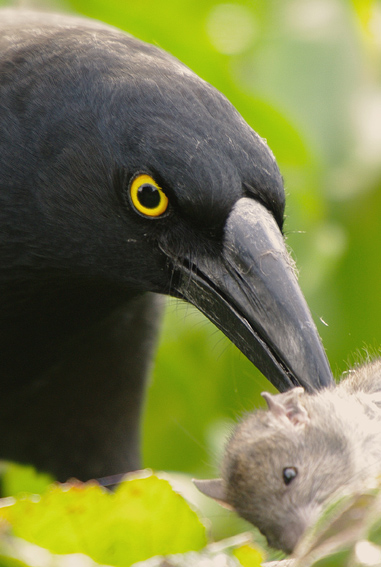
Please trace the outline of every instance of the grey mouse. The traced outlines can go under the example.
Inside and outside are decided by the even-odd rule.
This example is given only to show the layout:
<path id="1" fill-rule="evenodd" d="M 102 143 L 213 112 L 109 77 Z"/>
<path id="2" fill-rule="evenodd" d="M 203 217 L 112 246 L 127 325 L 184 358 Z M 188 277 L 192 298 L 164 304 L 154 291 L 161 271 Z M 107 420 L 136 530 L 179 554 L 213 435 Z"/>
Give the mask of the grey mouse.
<path id="1" fill-rule="evenodd" d="M 336 386 L 311 394 L 298 387 L 285 393 L 274 395 L 263 393 L 269 409 L 254 411 L 238 425 L 227 445 L 222 465 L 222 478 L 194 482 L 201 492 L 233 508 L 240 516 L 254 524 L 266 537 L 269 545 L 291 554 L 305 530 L 317 516 L 323 505 L 336 491 L 345 485 L 360 486 L 364 480 L 381 472 L 381 358 L 370 363 L 354 369 Z"/>

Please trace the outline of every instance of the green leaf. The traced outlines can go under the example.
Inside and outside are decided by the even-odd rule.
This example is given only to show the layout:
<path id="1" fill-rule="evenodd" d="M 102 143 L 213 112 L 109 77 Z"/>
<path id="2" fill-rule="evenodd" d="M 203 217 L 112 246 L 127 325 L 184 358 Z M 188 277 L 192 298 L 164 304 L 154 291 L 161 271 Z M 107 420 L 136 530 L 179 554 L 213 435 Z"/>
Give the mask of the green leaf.
<path id="1" fill-rule="evenodd" d="M 71 566 L 80 567 L 103 567 L 99 564 L 94 562 L 87 556 L 83 554 L 57 555 L 51 554 L 48 550 L 15 537 L 3 534 L 0 536 L 0 567 L 67 567 Z"/>
<path id="2" fill-rule="evenodd" d="M 36 471 L 34 467 L 22 465 L 15 463 L 6 463 L 4 471 L 1 476 L 1 493 L 3 497 L 11 496 L 15 496 L 23 492 L 27 492 L 35 494 L 40 494 L 46 490 L 48 486 L 54 482 L 54 478 L 45 473 L 40 473 Z"/>
<path id="3" fill-rule="evenodd" d="M 381 545 L 381 518 L 379 515 L 371 526 L 369 530 L 368 536 L 368 540 L 373 543 L 379 545 Z"/>
<path id="4" fill-rule="evenodd" d="M 206 545 L 205 529 L 195 513 L 179 494 L 175 492 L 167 481 L 152 475 L 145 478 L 133 478 L 122 483 L 114 493 L 109 493 L 94 483 L 81 484 L 55 485 L 39 498 L 31 496 L 17 500 L 13 505 L 0 510 L 0 516 L 9 522 L 16 536 L 43 547 L 55 554 L 85 553 L 95 561 L 106 564 L 127 566 L 153 556 L 183 553 L 193 550 L 199 550 Z"/>
<path id="5" fill-rule="evenodd" d="M 345 550 L 340 550 L 336 552 L 331 553 L 319 559 L 308 565 L 315 567 L 348 567 L 349 563 L 348 562 L 351 556 L 351 551 L 347 549 Z"/>
<path id="6" fill-rule="evenodd" d="M 0 554 L 0 567 L 27 567 L 29 566 L 25 563 L 15 558 L 5 556 L 5 555 Z"/>
<path id="7" fill-rule="evenodd" d="M 233 551 L 233 556 L 237 558 L 240 563 L 243 567 L 261 567 L 264 557 L 260 551 L 250 545 L 245 545 L 240 547 Z"/>
<path id="8" fill-rule="evenodd" d="M 370 33 L 369 25 L 375 4 L 375 0 L 352 0 L 353 7 L 356 13 L 361 26 L 366 33 Z"/>

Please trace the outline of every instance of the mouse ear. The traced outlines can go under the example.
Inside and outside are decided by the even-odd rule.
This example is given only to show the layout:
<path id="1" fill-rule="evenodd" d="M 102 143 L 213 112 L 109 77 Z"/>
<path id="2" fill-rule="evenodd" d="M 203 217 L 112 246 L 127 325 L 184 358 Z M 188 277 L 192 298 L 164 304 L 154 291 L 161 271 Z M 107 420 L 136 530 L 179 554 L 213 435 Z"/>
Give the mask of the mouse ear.
<path id="1" fill-rule="evenodd" d="M 225 485 L 223 479 L 208 479 L 206 480 L 192 479 L 192 481 L 199 491 L 205 495 L 215 500 L 220 504 L 226 508 L 231 510 L 233 509 L 226 501 L 226 494 Z"/>
<path id="2" fill-rule="evenodd" d="M 290 423 L 294 426 L 304 427 L 309 422 L 309 418 L 307 410 L 302 404 L 300 397 L 304 392 L 303 387 L 296 387 L 287 392 L 281 394 L 273 395 L 267 392 L 263 392 L 261 395 L 266 401 L 271 415 L 278 421 L 282 421 L 285 423 Z"/>

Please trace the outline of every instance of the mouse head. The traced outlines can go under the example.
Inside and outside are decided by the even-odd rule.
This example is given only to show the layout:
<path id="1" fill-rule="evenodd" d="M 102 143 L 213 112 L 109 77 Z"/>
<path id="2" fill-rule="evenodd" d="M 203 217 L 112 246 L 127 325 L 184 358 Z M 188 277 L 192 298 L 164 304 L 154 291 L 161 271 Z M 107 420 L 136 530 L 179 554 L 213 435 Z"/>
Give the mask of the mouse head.
<path id="1" fill-rule="evenodd" d="M 305 394 L 302 388 L 297 388 L 280 395 L 262 394 L 268 405 L 268 411 L 258 411 L 251 414 L 238 426 L 226 448 L 222 469 L 222 478 L 209 481 L 196 481 L 196 486 L 205 494 L 233 508 L 240 516 L 254 524 L 267 538 L 269 545 L 291 553 L 308 525 L 312 522 L 324 501 L 343 484 L 351 473 L 350 458 L 343 434 L 330 428 L 328 417 L 331 408 L 317 408 L 321 418 L 316 424 L 315 407 L 309 403 L 312 396 Z M 320 427 L 326 420 L 328 428 Z"/>

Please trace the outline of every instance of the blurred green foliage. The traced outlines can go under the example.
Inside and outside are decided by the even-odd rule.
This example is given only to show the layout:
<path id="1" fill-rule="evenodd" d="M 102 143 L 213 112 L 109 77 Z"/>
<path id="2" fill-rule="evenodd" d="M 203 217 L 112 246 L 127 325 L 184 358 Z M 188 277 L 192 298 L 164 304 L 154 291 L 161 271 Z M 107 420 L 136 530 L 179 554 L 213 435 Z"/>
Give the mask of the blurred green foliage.
<path id="1" fill-rule="evenodd" d="M 171 52 L 228 97 L 254 129 L 269 142 L 283 174 L 288 197 L 286 235 L 300 271 L 300 283 L 315 319 L 336 376 L 369 351 L 376 354 L 381 342 L 381 253 L 381 190 L 381 3 L 370 0 L 249 0 L 224 2 L 213 0 L 64 0 L 46 0 L 42 6 L 79 13 L 102 20 Z M 214 474 L 223 441 L 233 419 L 260 404 L 259 391 L 271 386 L 217 330 L 190 307 L 170 300 L 148 396 L 144 425 L 144 465 L 159 469 L 180 470 L 202 475 Z"/>
<path id="2" fill-rule="evenodd" d="M 94 481 L 83 484 L 77 481 L 71 483 L 50 485 L 41 495 L 22 493 L 16 498 L 0 500 L 0 567 L 31 567 L 35 566 L 54 567 L 74 566 L 79 567 L 103 567 L 107 565 L 126 567 L 134 565 L 142 567 L 188 567 L 196 565 L 223 565 L 227 567 L 259 567 L 263 560 L 262 552 L 252 546 L 247 534 L 214 544 L 208 541 L 205 527 L 196 513 L 166 479 L 160 478 L 148 471 L 140 471 L 123 479 L 114 492 L 106 491 Z M 38 476 L 34 473 L 29 479 L 36 481 Z"/>

